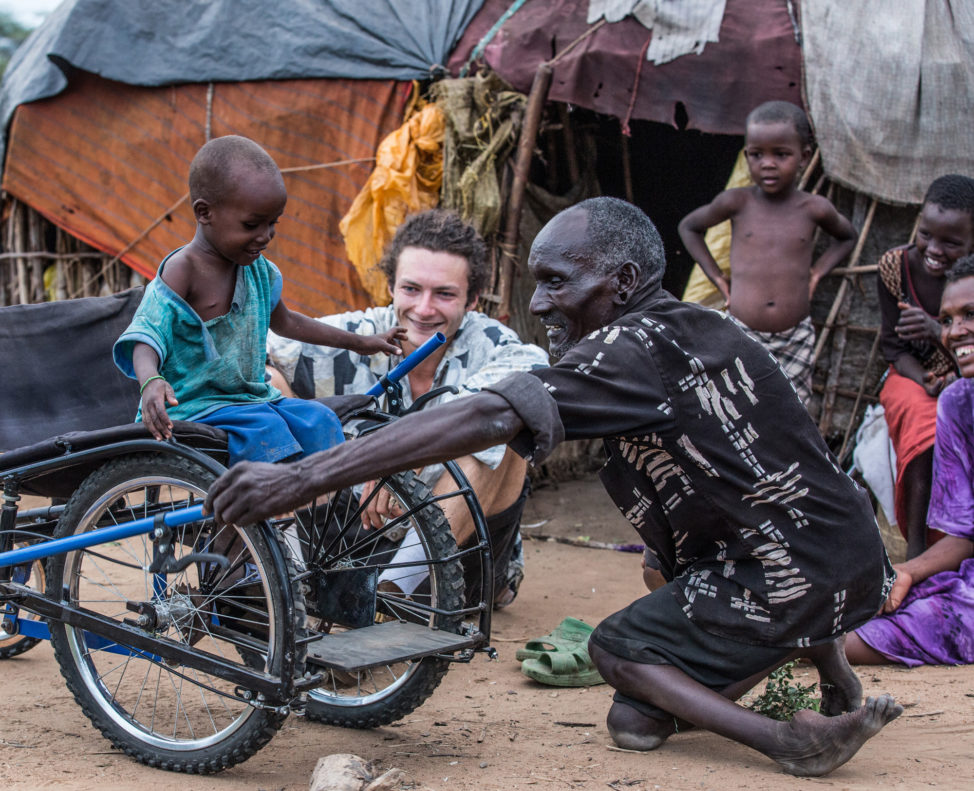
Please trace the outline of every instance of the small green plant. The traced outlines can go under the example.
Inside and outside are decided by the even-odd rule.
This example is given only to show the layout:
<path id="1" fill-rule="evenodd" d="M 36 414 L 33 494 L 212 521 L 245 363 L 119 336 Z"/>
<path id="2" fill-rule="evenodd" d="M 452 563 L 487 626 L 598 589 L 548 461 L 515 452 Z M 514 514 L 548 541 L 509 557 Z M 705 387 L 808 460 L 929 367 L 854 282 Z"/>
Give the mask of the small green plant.
<path id="1" fill-rule="evenodd" d="M 790 720 L 799 711 L 805 709 L 819 711 L 820 699 L 813 697 L 817 687 L 816 682 L 808 685 L 795 684 L 792 670 L 796 663 L 790 662 L 780 667 L 769 675 L 765 691 L 754 699 L 749 708 L 765 716 L 782 721 Z"/>

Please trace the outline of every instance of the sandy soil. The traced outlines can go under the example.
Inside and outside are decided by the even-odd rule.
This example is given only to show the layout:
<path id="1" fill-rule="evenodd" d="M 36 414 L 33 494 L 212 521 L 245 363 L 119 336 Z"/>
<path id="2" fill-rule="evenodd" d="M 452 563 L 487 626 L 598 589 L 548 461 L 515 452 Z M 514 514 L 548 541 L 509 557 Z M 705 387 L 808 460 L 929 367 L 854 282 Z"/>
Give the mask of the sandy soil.
<path id="1" fill-rule="evenodd" d="M 676 736 L 655 753 L 637 754 L 614 750 L 603 723 L 611 698 L 608 687 L 560 689 L 541 686 L 521 675 L 513 653 L 526 639 L 546 633 L 568 614 L 593 623 L 642 593 L 638 554 L 535 540 L 526 542 L 527 576 L 516 604 L 496 615 L 492 640 L 500 655 L 496 662 L 479 655 L 470 665 L 456 665 L 430 700 L 402 722 L 372 731 L 351 731 L 322 726 L 294 717 L 256 757 L 220 775 L 189 778 L 143 767 L 113 749 L 87 722 L 63 684 L 47 644 L 1 665 L 5 706 L 0 722 L 0 789 L 62 788 L 87 791 L 144 788 L 160 791 L 209 790 L 296 791 L 306 789 L 318 757 L 334 753 L 354 753 L 385 769 L 397 766 L 405 771 L 409 788 L 445 790 L 520 789 L 746 789 L 750 791 L 825 786 L 841 789 L 918 788 L 968 789 L 974 776 L 974 667 L 905 669 L 865 667 L 861 674 L 867 695 L 890 692 L 907 707 L 905 714 L 867 744 L 854 759 L 824 779 L 798 779 L 785 775 L 760 754 L 711 734 L 692 732 Z M 633 542 L 634 536 L 592 478 L 535 492 L 525 519 L 527 535 L 584 536 L 605 543 Z M 803 684 L 816 680 L 812 671 L 798 671 Z"/>

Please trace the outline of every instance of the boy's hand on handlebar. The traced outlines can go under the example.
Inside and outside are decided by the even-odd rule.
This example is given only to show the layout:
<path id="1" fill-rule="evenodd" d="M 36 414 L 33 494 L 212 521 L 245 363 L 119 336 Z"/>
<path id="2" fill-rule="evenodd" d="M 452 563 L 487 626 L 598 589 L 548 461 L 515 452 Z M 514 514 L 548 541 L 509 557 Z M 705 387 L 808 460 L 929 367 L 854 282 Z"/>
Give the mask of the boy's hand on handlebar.
<path id="1" fill-rule="evenodd" d="M 401 342 L 407 338 L 407 330 L 403 327 L 398 325 L 383 333 L 369 336 L 361 336 L 360 348 L 355 351 L 367 355 L 378 353 L 383 353 L 395 355 L 402 355 Z"/>
<path id="2" fill-rule="evenodd" d="M 167 412 L 166 404 L 173 406 L 179 404 L 172 387 L 165 379 L 155 379 L 147 383 L 142 394 L 142 420 L 156 440 L 168 440 L 172 435 L 173 424 Z"/>
<path id="3" fill-rule="evenodd" d="M 391 519 L 401 515 L 402 511 L 400 504 L 387 489 L 381 488 L 376 491 L 377 481 L 373 480 L 363 484 L 363 492 L 360 498 L 359 503 L 366 505 L 361 514 L 361 521 L 363 526 L 366 530 L 380 528 L 387 519 Z M 374 491 L 374 495 L 369 499 Z"/>

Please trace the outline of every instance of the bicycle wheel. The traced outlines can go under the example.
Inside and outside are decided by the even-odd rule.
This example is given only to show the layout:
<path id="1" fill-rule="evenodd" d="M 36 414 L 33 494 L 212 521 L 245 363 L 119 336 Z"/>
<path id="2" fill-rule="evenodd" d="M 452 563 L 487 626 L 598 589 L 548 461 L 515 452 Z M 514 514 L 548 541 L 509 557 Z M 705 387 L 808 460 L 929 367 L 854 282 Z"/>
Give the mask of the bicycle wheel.
<path id="1" fill-rule="evenodd" d="M 25 636 L 19 633 L 9 634 L 0 625 L 0 660 L 8 659 L 24 653 L 42 641 L 38 638 Z M 45 587 L 45 576 L 44 561 L 38 559 L 32 563 L 12 568 L 12 579 L 23 584 L 27 584 L 39 591 L 43 591 Z M 21 608 L 18 614 L 18 619 L 41 620 L 40 616 Z"/>
<path id="2" fill-rule="evenodd" d="M 359 519 L 358 497 L 348 489 L 338 493 L 325 505 L 317 507 L 313 521 L 298 511 L 296 528 L 286 531 L 285 540 L 307 570 L 309 627 L 328 634 L 364 625 L 362 612 L 337 614 L 334 598 L 349 599 L 340 580 L 351 571 L 353 579 L 371 581 L 375 588 L 375 614 L 368 612 L 373 590 L 368 590 L 365 617 L 374 622 L 398 619 L 457 633 L 462 618 L 456 612 L 463 607 L 463 576 L 459 559 L 437 562 L 456 553 L 456 544 L 442 510 L 432 499 L 429 489 L 409 471 L 383 480 L 381 486 L 397 504 L 403 516 L 390 521 L 382 528 L 363 532 Z M 353 672 L 327 669 L 309 664 L 309 669 L 326 674 L 324 683 L 308 693 L 306 715 L 313 720 L 344 727 L 367 728 L 387 724 L 403 717 L 423 703 L 437 687 L 450 664 L 448 659 L 429 656 L 420 659 L 383 665 Z M 391 564 L 405 563 L 404 567 L 388 568 Z"/>
<path id="3" fill-rule="evenodd" d="M 150 535 L 142 535 L 52 557 L 48 566 L 48 596 L 116 621 L 136 622 L 143 631 L 245 667 L 256 665 L 270 675 L 280 675 L 284 653 L 294 650 L 294 610 L 288 613 L 281 559 L 268 542 L 268 532 L 255 526 L 218 528 L 210 520 L 173 528 L 173 553 L 177 559 L 191 553 L 207 552 L 225 555 L 231 563 L 225 570 L 213 562 L 192 562 L 182 573 L 150 574 L 154 548 Z M 83 629 L 62 623 L 52 623 L 50 637 L 66 683 L 88 718 L 114 745 L 142 763 L 175 771 L 204 773 L 218 771 L 248 758 L 264 745 L 280 727 L 287 714 L 254 707 L 237 695 L 235 685 L 218 676 L 118 644 Z M 214 475 L 186 459 L 145 454 L 113 460 L 88 477 L 69 501 L 54 537 L 65 537 L 201 502 Z M 298 617 L 305 619 L 297 590 Z M 141 604 L 140 616 L 132 610 Z"/>

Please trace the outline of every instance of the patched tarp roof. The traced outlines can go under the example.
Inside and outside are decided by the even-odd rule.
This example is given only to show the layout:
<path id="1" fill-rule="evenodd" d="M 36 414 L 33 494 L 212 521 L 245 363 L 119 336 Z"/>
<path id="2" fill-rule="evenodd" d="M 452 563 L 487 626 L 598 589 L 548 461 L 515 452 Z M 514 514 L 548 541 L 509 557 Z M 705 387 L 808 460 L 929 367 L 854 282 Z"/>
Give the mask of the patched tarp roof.
<path id="1" fill-rule="evenodd" d="M 784 0 L 727 0 L 717 42 L 707 43 L 700 55 L 687 54 L 659 66 L 647 61 L 644 54 L 654 33 L 632 16 L 603 25 L 562 54 L 592 27 L 587 21 L 587 0 L 527 0 L 500 28 L 484 49 L 482 59 L 518 90 L 528 93 L 538 64 L 556 58 L 548 100 L 566 102 L 616 117 L 647 120 L 676 125 L 678 103 L 686 109 L 686 127 L 712 133 L 743 134 L 746 114 L 762 101 L 785 100 L 801 105 L 801 51 L 796 25 Z M 450 57 L 450 71 L 457 75 L 478 43 L 511 6 L 510 0 L 486 0 Z"/>
<path id="2" fill-rule="evenodd" d="M 65 0 L 15 53 L 0 87 L 0 127 L 5 131 L 16 106 L 63 92 L 69 82 L 65 73 L 74 68 L 130 85 L 157 86 L 186 83 L 328 78 L 401 80 L 422 79 L 441 69 L 460 36 L 484 0 L 290 0 L 283 4 L 262 0 Z"/>

